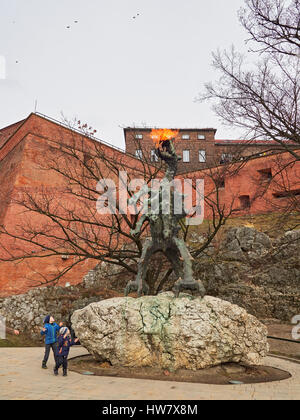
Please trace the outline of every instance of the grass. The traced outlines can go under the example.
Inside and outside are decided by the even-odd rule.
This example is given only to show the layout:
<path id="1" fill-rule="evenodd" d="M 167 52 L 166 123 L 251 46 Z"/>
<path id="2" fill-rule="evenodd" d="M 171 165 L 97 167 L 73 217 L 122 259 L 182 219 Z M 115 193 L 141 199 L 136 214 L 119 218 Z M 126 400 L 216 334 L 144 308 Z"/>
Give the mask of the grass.
<path id="1" fill-rule="evenodd" d="M 220 229 L 216 236 L 217 241 L 221 240 L 225 232 L 232 227 L 239 227 L 244 226 L 256 229 L 258 231 L 265 233 L 273 239 L 277 238 L 282 235 L 287 231 L 295 229 L 300 229 L 300 214 L 296 213 L 287 215 L 283 215 L 278 213 L 266 213 L 268 214 L 252 215 L 251 214 L 238 217 L 232 217 L 227 220 L 225 225 Z M 206 234 L 210 226 L 212 229 L 212 220 L 205 219 L 201 225 L 191 226 L 188 239 L 188 243 L 193 233 L 200 235 Z"/>
<path id="2" fill-rule="evenodd" d="M 45 345 L 39 340 L 34 340 L 24 333 L 21 332 L 18 336 L 13 334 L 6 334 L 6 339 L 0 339 L 0 348 L 3 347 L 41 347 Z"/>

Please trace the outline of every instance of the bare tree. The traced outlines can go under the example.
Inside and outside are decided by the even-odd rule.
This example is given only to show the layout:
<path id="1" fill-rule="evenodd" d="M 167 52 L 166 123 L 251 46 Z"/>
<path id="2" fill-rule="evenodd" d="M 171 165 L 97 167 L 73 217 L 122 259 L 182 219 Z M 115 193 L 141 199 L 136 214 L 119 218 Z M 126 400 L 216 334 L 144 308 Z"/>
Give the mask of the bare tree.
<path id="1" fill-rule="evenodd" d="M 219 80 L 215 83 L 206 83 L 204 92 L 199 95 L 199 100 L 214 100 L 214 111 L 229 125 L 245 129 L 245 135 L 250 139 L 256 139 L 261 138 L 275 140 L 280 148 L 289 152 L 296 160 L 300 160 L 300 125 L 299 98 L 300 92 L 299 29 L 300 12 L 298 0 L 293 0 L 287 6 L 285 0 L 246 0 L 246 7 L 240 11 L 240 21 L 250 35 L 249 41 L 253 47 L 252 51 L 259 51 L 260 56 L 256 63 L 247 64 L 246 58 L 232 47 L 231 51 L 217 52 L 213 54 L 213 65 L 220 74 Z"/>
<path id="2" fill-rule="evenodd" d="M 294 217 L 300 214 L 300 180 L 296 166 L 300 163 L 295 161 L 291 155 L 279 153 L 272 156 L 272 160 L 267 168 L 256 171 L 253 175 L 251 180 L 256 189 L 253 195 L 255 200 L 259 200 L 264 203 L 269 212 L 272 212 L 274 216 L 274 222 L 272 229 L 281 230 L 289 222 L 289 229 L 293 229 L 299 226 L 299 217 Z"/>
<path id="3" fill-rule="evenodd" d="M 80 128 L 87 129 L 81 136 L 75 133 L 71 140 L 66 141 L 63 131 L 61 141 L 48 144 L 47 149 L 38 159 L 36 173 L 53 179 L 48 185 L 41 185 L 36 189 L 30 185 L 21 189 L 13 195 L 11 203 L 18 212 L 13 228 L 2 224 L 0 232 L 1 261 L 29 261 L 34 258 L 46 263 L 49 257 L 66 258 L 66 266 L 54 275 L 46 275 L 41 271 L 41 280 L 34 285 L 56 284 L 62 276 L 69 272 L 84 261 L 92 260 L 96 263 L 104 262 L 119 267 L 133 277 L 137 271 L 137 263 L 141 255 L 144 238 L 148 233 L 148 224 L 144 225 L 140 234 L 130 234 L 135 229 L 141 215 L 140 209 L 134 215 L 124 210 L 124 198 L 120 191 L 125 188 L 125 201 L 134 194 L 136 188 L 130 184 L 137 178 L 149 185 L 153 179 L 162 177 L 161 166 L 150 161 L 143 155 L 138 159 L 107 146 L 93 139 L 94 130 L 80 123 Z M 220 198 L 220 192 L 223 187 L 216 170 L 211 169 L 207 176 L 211 176 L 212 182 L 205 198 L 207 205 L 210 209 L 210 218 L 202 243 L 191 250 L 196 258 L 213 240 L 218 231 L 234 211 L 233 206 L 226 207 Z M 151 293 L 157 293 L 170 278 L 172 270 L 155 255 L 155 261 L 148 271 L 146 280 L 149 284 Z M 113 203 L 109 199 L 110 179 L 115 181 L 116 187 Z M 227 166 L 222 165 L 223 177 L 231 174 Z M 184 239 L 188 238 L 188 229 L 182 225 Z M 99 213 L 99 208 L 107 210 L 106 214 Z M 122 178 L 126 172 L 127 179 Z M 70 124 L 71 132 L 74 124 Z"/>
<path id="4" fill-rule="evenodd" d="M 299 0 L 290 0 L 288 7 L 286 1 L 278 0 L 246 0 L 246 8 L 241 8 L 239 15 L 240 21 L 250 36 L 249 42 L 252 40 L 257 47 L 252 51 L 277 53 L 287 55 L 299 57 L 300 41 L 300 4 Z"/>
<path id="5" fill-rule="evenodd" d="M 127 200 L 133 193 L 129 187 L 131 179 L 140 178 L 147 183 L 157 177 L 160 169 L 146 161 L 136 159 L 94 140 L 89 142 L 93 132 L 83 124 L 83 134 L 79 137 L 76 132 L 70 142 L 64 141 L 63 134 L 60 143 L 49 146 L 45 154 L 40 156 L 36 171 L 40 174 L 46 174 L 54 178 L 55 186 L 40 185 L 37 190 L 31 186 L 19 188 L 18 193 L 13 196 L 10 205 L 18 209 L 19 215 L 13 228 L 1 225 L 1 237 L 2 261 L 29 260 L 39 258 L 44 259 L 55 256 L 68 259 L 66 266 L 54 276 L 46 276 L 41 273 L 41 284 L 56 283 L 60 278 L 79 264 L 89 259 L 114 264 L 124 268 L 130 272 L 135 273 L 134 265 L 139 258 L 142 248 L 142 239 L 131 235 L 130 230 L 135 227 L 140 214 L 133 215 L 123 210 L 120 195 L 120 189 L 124 187 Z M 107 214 L 99 214 L 99 206 L 106 207 L 111 206 L 106 193 L 110 187 L 108 179 L 116 181 L 115 201 L 114 208 L 108 209 Z M 122 180 L 122 173 L 126 173 L 129 178 Z M 73 128 L 74 124 L 70 124 L 69 128 Z M 132 245 L 127 247 L 128 242 Z"/>

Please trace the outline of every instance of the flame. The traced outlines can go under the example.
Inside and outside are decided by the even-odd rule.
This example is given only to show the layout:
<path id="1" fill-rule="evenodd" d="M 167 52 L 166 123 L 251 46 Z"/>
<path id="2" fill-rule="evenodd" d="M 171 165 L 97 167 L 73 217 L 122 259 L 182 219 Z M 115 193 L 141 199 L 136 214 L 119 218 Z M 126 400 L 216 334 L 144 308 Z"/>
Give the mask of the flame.
<path id="1" fill-rule="evenodd" d="M 150 136 L 155 144 L 155 147 L 158 148 L 161 142 L 175 138 L 178 134 L 178 130 L 176 131 L 169 129 L 152 129 Z"/>

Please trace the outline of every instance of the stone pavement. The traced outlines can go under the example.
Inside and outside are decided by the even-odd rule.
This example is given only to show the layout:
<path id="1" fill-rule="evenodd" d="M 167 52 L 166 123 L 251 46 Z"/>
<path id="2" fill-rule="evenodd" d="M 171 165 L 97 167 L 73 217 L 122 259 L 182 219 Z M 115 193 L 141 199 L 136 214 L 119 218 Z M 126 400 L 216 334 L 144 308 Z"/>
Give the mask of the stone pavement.
<path id="1" fill-rule="evenodd" d="M 61 371 L 58 377 L 53 376 L 53 367 L 54 363 L 52 354 L 50 354 L 47 371 L 40 368 L 44 348 L 39 348 L 0 348 L 0 400 L 34 400 L 43 399 L 52 400 L 56 399 L 73 400 L 199 400 L 208 399 L 212 400 L 261 399 L 300 399 L 300 364 L 277 358 L 267 357 L 264 364 L 283 369 L 289 371 L 292 375 L 291 379 L 260 384 L 242 385 L 213 385 L 164 381 L 93 376 L 86 376 L 69 371 L 67 377 L 62 377 Z M 86 349 L 76 346 L 70 349 L 70 358 L 86 353 Z"/>

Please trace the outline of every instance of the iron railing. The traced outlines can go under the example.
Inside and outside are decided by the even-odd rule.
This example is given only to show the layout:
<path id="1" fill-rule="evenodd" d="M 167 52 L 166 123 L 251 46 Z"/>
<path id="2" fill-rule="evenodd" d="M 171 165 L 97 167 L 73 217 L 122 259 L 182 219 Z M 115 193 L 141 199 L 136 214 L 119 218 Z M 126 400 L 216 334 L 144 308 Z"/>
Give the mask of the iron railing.
<path id="1" fill-rule="evenodd" d="M 94 140 L 104 144 L 123 153 L 129 154 L 130 153 L 126 153 L 125 149 L 121 148 L 101 139 L 94 136 L 89 136 L 88 134 L 81 130 L 74 127 L 69 126 L 68 124 L 46 115 L 36 111 L 34 114 L 48 120 L 66 128 L 79 134 L 83 136 L 89 137 Z"/>
<path id="2" fill-rule="evenodd" d="M 300 344 L 300 341 L 296 340 L 289 339 L 285 338 L 270 336 L 267 336 L 267 338 L 273 339 L 277 340 L 290 342 Z"/>

